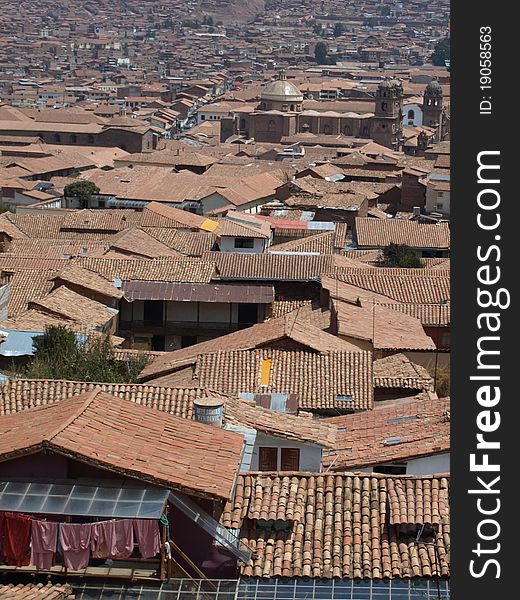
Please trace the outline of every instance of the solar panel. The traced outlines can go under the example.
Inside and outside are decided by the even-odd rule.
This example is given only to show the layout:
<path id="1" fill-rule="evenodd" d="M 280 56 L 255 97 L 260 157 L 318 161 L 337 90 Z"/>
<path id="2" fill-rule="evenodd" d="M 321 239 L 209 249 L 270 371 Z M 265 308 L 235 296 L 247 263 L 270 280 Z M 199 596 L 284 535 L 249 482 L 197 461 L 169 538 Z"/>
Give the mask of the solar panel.
<path id="1" fill-rule="evenodd" d="M 2 481 L 0 485 L 0 511 L 9 511 L 42 514 L 58 514 L 62 515 L 123 518 L 159 519 L 163 512 L 169 493 L 167 489 L 148 487 L 105 487 L 101 485 L 82 485 L 73 483 L 63 484 L 57 484 L 36 482 Z"/>

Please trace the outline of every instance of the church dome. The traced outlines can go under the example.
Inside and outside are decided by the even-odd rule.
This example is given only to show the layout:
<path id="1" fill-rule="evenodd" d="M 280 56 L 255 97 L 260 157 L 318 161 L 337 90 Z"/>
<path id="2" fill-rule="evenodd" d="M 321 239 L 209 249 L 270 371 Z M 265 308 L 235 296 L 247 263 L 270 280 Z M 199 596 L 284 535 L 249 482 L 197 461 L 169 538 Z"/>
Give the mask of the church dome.
<path id="1" fill-rule="evenodd" d="M 264 88 L 261 95 L 261 101 L 290 102 L 303 102 L 303 94 L 295 85 L 287 80 L 283 74 L 282 74 L 278 80 L 268 83 Z"/>

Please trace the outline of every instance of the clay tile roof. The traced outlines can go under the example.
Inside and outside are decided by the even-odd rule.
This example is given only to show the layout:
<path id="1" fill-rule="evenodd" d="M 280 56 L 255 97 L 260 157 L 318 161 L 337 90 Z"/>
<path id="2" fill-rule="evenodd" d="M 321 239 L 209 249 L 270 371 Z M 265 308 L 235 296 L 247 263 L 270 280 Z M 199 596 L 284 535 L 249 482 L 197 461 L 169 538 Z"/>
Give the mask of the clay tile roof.
<path id="1" fill-rule="evenodd" d="M 333 299 L 333 304 L 337 322 L 338 335 L 371 342 L 376 350 L 435 350 L 436 346 L 432 339 L 425 333 L 421 323 L 418 319 L 383 306 L 365 302 L 354 304 Z"/>
<path id="2" fill-rule="evenodd" d="M 15 317 L 27 310 L 29 301 L 40 299 L 46 296 L 51 290 L 53 286 L 52 277 L 57 274 L 57 270 L 26 269 L 16 271 L 11 275 L 10 282 L 10 288 L 8 302 L 8 317 Z"/>
<path id="3" fill-rule="evenodd" d="M 424 456 L 450 452 L 450 398 L 440 399 L 424 393 L 414 397 L 376 403 L 376 408 L 369 413 L 363 413 L 334 417 L 324 420 L 338 427 L 337 439 L 335 449 L 323 458 L 323 465 L 337 471 L 356 469 L 393 462 L 405 461 Z"/>
<path id="4" fill-rule="evenodd" d="M 163 486 L 186 490 L 192 493 L 224 498 L 229 498 L 242 454 L 243 436 L 173 416 L 112 396 L 97 388 L 92 391 L 45 406 L 2 417 L 0 421 L 0 460 L 4 461 L 47 448 L 63 452 L 80 460 L 120 474 Z M 215 447 L 219 449 L 218 453 L 213 452 Z"/>
<path id="5" fill-rule="evenodd" d="M 45 584 L 41 583 L 19 584 L 0 584 L 0 597 L 4 600 L 61 600 L 74 599 L 74 595 L 72 587 L 68 584 L 54 584 L 50 583 Z"/>
<path id="6" fill-rule="evenodd" d="M 214 275 L 216 265 L 208 260 L 191 259 L 184 257 L 163 257 L 153 260 L 146 260 L 130 258 L 101 258 L 85 257 L 78 259 L 77 264 L 86 269 L 96 272 L 111 281 L 117 278 L 123 280 L 138 280 L 195 283 L 209 283 Z"/>
<path id="7" fill-rule="evenodd" d="M 116 288 L 111 281 L 109 281 L 100 275 L 92 271 L 83 268 L 77 265 L 71 265 L 60 271 L 54 278 L 56 280 L 70 286 L 97 293 L 112 299 L 119 299 L 123 297 L 122 291 Z"/>
<path id="8" fill-rule="evenodd" d="M 167 227 L 147 227 L 143 229 L 151 236 L 178 253 L 185 256 L 200 257 L 206 252 L 210 251 L 214 248 L 217 237 L 215 234 L 204 231 L 189 231 Z"/>
<path id="9" fill-rule="evenodd" d="M 445 304 L 402 304 L 398 303 L 386 304 L 381 304 L 384 306 L 411 316 L 420 320 L 423 326 L 437 326 L 435 327 L 451 325 L 451 315 L 450 304 L 449 302 Z"/>
<path id="10" fill-rule="evenodd" d="M 109 210 L 95 210 L 86 209 L 67 213 L 63 219 L 60 227 L 62 230 L 93 231 L 97 231 L 118 232 L 131 226 L 131 223 L 135 221 L 134 215 L 129 211 Z"/>
<path id="11" fill-rule="evenodd" d="M 145 384 L 119 384 L 65 381 L 55 380 L 11 380 L 0 386 L 0 415 L 11 414 L 39 406 L 50 404 L 97 389 L 119 398 L 129 400 L 137 404 L 189 419 L 193 419 L 193 400 L 208 397 L 220 397 L 225 405 L 225 421 L 254 428 L 267 434 L 288 439 L 310 442 L 330 448 L 334 447 L 336 436 L 336 426 L 327 424 L 320 420 L 309 417 L 277 413 L 257 405 L 251 401 L 234 398 L 208 389 L 168 387 Z M 120 356 L 129 351 L 119 351 L 115 353 Z"/>
<path id="12" fill-rule="evenodd" d="M 390 269 L 386 268 L 370 269 L 352 269 L 346 268 L 336 270 L 331 278 L 322 277 L 322 284 L 328 288 L 333 294 L 335 289 L 335 280 L 354 288 L 358 288 L 359 297 L 370 299 L 375 294 L 374 300 L 378 299 L 383 303 L 393 301 L 404 304 L 437 304 L 450 298 L 450 275 L 449 271 L 438 269 Z M 339 297 L 343 297 L 341 290 Z"/>
<path id="13" fill-rule="evenodd" d="M 170 206 L 155 202 L 150 202 L 144 208 L 141 214 L 140 222 L 140 226 L 181 227 L 192 229 L 199 229 L 205 231 L 212 231 L 216 228 L 217 223 L 199 215 Z M 163 219 L 158 222 L 157 219 Z"/>
<path id="14" fill-rule="evenodd" d="M 228 217 L 218 220 L 218 227 L 213 231 L 220 237 L 225 236 L 268 239 L 271 237 L 271 228 L 269 223 L 263 220 L 257 219 L 253 217 L 247 218 L 247 216 L 242 218 L 240 214 L 233 211 L 228 211 Z"/>
<path id="15" fill-rule="evenodd" d="M 130 256 L 153 258 L 164 256 L 178 256 L 179 254 L 141 229 L 133 228 L 134 229 L 125 230 L 112 237 L 109 242 L 110 249 L 112 249 Z"/>
<path id="16" fill-rule="evenodd" d="M 414 363 L 404 354 L 398 353 L 382 358 L 374 360 L 373 367 L 374 387 L 385 388 L 393 388 L 423 390 L 428 390 L 433 391 L 433 379 L 427 370 L 421 365 Z"/>
<path id="17" fill-rule="evenodd" d="M 98 240 L 94 241 L 90 240 L 72 240 L 60 239 L 38 238 L 25 238 L 23 239 L 13 240 L 10 244 L 8 250 L 11 255 L 53 258 L 67 258 L 82 255 L 92 254 L 93 252 L 106 250 L 108 247 L 107 241 Z"/>
<path id="18" fill-rule="evenodd" d="M 184 418 L 193 418 L 192 403 L 194 399 L 207 396 L 208 390 L 195 387 L 190 388 L 166 387 L 149 384 L 122 384 L 66 381 L 60 380 L 25 380 L 21 379 L 6 381 L 0 388 L 0 415 L 6 415 L 30 408 L 47 405 L 98 388 L 111 395 Z M 212 395 L 217 394 L 212 390 Z"/>
<path id="19" fill-rule="evenodd" d="M 355 223 L 355 233 L 358 246 L 363 247 L 382 248 L 392 243 L 405 244 L 413 248 L 450 249 L 450 232 L 448 223 L 442 222 L 432 224 L 402 219 L 388 219 L 384 220 L 367 217 L 357 217 Z"/>
<path id="20" fill-rule="evenodd" d="M 355 579 L 371 579 L 449 576 L 450 564 L 449 478 L 440 476 L 420 477 L 395 477 L 347 473 L 341 474 L 277 473 L 247 473 L 239 475 L 234 496 L 226 505 L 220 521 L 225 527 L 240 528 L 242 539 L 255 553 L 249 565 L 240 564 L 241 574 L 247 577 L 298 577 Z M 428 528 L 417 542 L 417 534 L 423 524 L 434 526 L 434 530 Z M 436 543 L 437 555 L 430 547 Z"/>
<path id="21" fill-rule="evenodd" d="M 196 362 L 199 355 L 212 353 L 222 350 L 247 350 L 271 345 L 275 346 L 282 340 L 291 340 L 297 345 L 304 349 L 325 354 L 334 351 L 357 351 L 356 347 L 322 330 L 309 322 L 309 311 L 295 311 L 293 312 L 211 340 L 201 342 L 188 347 L 163 354 L 143 369 L 139 378 L 146 379 L 160 376 Z"/>
<path id="22" fill-rule="evenodd" d="M 335 232 L 324 232 L 298 239 L 270 246 L 269 252 L 278 252 L 282 251 L 289 252 L 309 252 L 330 255 L 334 253 Z"/>
<path id="23" fill-rule="evenodd" d="M 103 327 L 115 316 L 114 312 L 110 310 L 103 304 L 79 294 L 71 290 L 64 286 L 60 286 L 45 297 L 37 300 L 31 300 L 28 304 L 28 308 L 50 315 L 56 318 L 61 318 L 88 327 L 99 328 Z"/>
<path id="24" fill-rule="evenodd" d="M 237 395 L 241 393 L 286 393 L 296 395 L 299 409 L 320 411 L 335 410 L 350 411 L 368 409 L 372 407 L 373 391 L 371 354 L 367 351 L 347 352 L 332 352 L 324 355 L 302 351 L 289 351 L 272 349 L 221 351 L 211 354 L 199 355 L 192 379 L 200 386 L 218 390 L 224 393 Z M 262 370 L 265 374 L 267 383 L 261 384 Z"/>
<path id="25" fill-rule="evenodd" d="M 236 280 L 245 279 L 274 281 L 279 280 L 305 281 L 318 280 L 321 274 L 333 270 L 333 255 L 323 255 L 319 256 L 311 255 L 256 254 L 226 253 L 220 252 L 210 252 L 203 255 L 203 260 L 215 261 L 219 274 L 222 279 Z"/>

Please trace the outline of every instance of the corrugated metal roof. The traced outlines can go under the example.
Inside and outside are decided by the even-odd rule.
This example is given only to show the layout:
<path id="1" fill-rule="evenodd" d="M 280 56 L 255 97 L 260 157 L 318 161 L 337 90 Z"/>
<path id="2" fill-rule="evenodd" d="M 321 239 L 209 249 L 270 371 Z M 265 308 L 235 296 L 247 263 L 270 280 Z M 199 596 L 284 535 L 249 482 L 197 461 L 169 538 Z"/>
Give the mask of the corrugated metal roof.
<path id="1" fill-rule="evenodd" d="M 126 300 L 130 301 L 139 300 L 160 300 L 188 302 L 193 301 L 213 303 L 217 302 L 224 303 L 251 303 L 268 304 L 274 302 L 274 286 L 238 285 L 226 285 L 175 283 L 148 281 L 128 281 L 123 283 L 122 287 Z"/>

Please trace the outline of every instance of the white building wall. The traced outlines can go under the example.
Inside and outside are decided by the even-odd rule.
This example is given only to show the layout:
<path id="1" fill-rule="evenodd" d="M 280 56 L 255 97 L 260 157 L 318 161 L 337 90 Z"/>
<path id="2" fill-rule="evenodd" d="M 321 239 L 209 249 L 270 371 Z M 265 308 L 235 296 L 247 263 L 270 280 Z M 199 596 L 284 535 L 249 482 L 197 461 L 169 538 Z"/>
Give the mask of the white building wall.
<path id="1" fill-rule="evenodd" d="M 320 472 L 321 464 L 322 448 L 314 444 L 307 444 L 295 441 L 288 440 L 271 436 L 258 432 L 253 452 L 251 467 L 251 471 L 258 471 L 259 467 L 259 447 L 275 447 L 279 449 L 278 456 L 278 470 L 281 466 L 281 448 L 298 448 L 300 451 L 300 471 Z"/>
<path id="2" fill-rule="evenodd" d="M 403 103 L 403 125 L 408 126 L 419 126 L 423 125 L 423 117 L 422 106 L 416 103 Z M 413 111 L 413 118 L 409 118 L 409 111 Z"/>
<path id="3" fill-rule="evenodd" d="M 438 473 L 450 473 L 450 453 L 444 453 L 410 460 L 407 464 L 407 475 L 430 475 Z"/>
<path id="4" fill-rule="evenodd" d="M 235 237 L 230 237 L 224 236 L 219 239 L 219 247 L 222 252 L 248 253 L 259 254 L 263 253 L 266 243 L 266 239 L 257 238 L 253 239 L 253 248 L 235 248 Z"/>
<path id="5" fill-rule="evenodd" d="M 440 192 L 435 190 L 432 185 L 428 184 L 426 191 L 426 202 L 425 207 L 427 213 L 434 212 L 438 212 L 450 216 L 450 192 L 446 191 Z M 442 209 L 437 207 L 442 203 Z"/>
<path id="6" fill-rule="evenodd" d="M 166 301 L 166 320 L 172 322 L 197 322 L 197 302 L 188 302 Z"/>
<path id="7" fill-rule="evenodd" d="M 231 312 L 229 303 L 200 303 L 200 309 L 199 318 L 201 323 L 229 323 L 230 321 Z"/>

